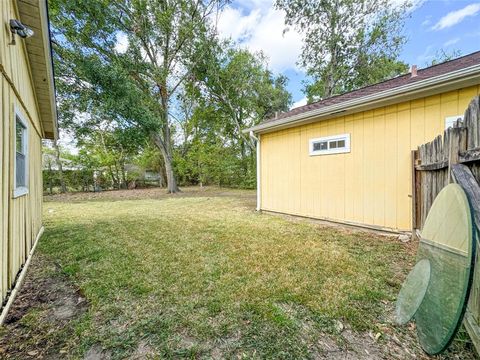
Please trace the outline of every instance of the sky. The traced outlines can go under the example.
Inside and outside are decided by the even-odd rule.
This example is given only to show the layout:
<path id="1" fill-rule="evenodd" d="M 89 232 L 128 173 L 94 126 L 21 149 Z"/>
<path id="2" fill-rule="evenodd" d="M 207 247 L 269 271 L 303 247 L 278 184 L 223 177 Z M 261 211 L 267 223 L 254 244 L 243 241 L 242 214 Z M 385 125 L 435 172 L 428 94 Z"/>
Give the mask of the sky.
<path id="1" fill-rule="evenodd" d="M 282 73 L 289 78 L 288 89 L 292 94 L 294 102 L 293 107 L 302 105 L 306 102 L 302 82 L 305 78 L 304 72 L 297 64 L 302 45 L 302 35 L 291 29 L 284 33 L 284 12 L 274 9 L 272 0 L 235 0 L 226 7 L 218 17 L 218 30 L 220 35 L 226 38 L 230 37 L 242 46 L 254 51 L 262 51 L 268 56 L 270 69 L 275 73 Z M 425 67 L 427 63 L 431 62 L 437 52 L 443 49 L 447 52 L 459 51 L 464 55 L 480 50 L 480 1 L 456 0 L 414 0 L 415 4 L 405 23 L 405 34 L 407 41 L 400 55 L 401 60 L 411 65 L 415 64 L 420 68 Z"/>
<path id="2" fill-rule="evenodd" d="M 306 98 L 302 91 L 305 78 L 304 72 L 297 64 L 301 52 L 302 42 L 302 35 L 291 29 L 285 32 L 284 13 L 273 8 L 273 0 L 233 0 L 222 12 L 218 17 L 217 28 L 220 35 L 225 38 L 231 38 L 239 44 L 253 51 L 263 51 L 269 60 L 269 68 L 276 74 L 281 73 L 288 77 L 289 81 L 287 88 L 292 95 L 294 103 L 292 108 L 306 104 Z M 405 34 L 407 41 L 400 55 L 400 59 L 411 65 L 415 64 L 420 68 L 425 67 L 434 57 L 437 52 L 442 49 L 448 52 L 455 50 L 464 55 L 480 50 L 480 0 L 408 0 L 413 2 L 414 6 L 405 24 Z M 127 41 L 125 37 L 118 39 L 118 51 L 124 51 L 127 45 Z M 69 147 L 73 147 L 73 140 L 64 134 L 62 144 Z M 399 3 L 407 0 L 390 0 Z"/>

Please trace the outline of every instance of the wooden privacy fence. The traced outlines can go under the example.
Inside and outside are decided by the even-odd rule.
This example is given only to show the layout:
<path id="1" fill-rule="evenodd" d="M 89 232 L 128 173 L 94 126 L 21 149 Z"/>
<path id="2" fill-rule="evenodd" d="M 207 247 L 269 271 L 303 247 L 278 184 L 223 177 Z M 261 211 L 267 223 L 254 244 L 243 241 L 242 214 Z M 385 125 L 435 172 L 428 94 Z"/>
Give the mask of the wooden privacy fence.
<path id="1" fill-rule="evenodd" d="M 463 118 L 454 122 L 453 126 L 445 130 L 443 136 L 439 135 L 431 142 L 419 146 L 417 150 L 412 151 L 412 233 L 414 237 L 418 238 L 433 202 L 442 188 L 452 182 L 461 179 L 462 185 L 466 184 L 466 191 L 474 207 L 480 208 L 480 97 L 475 97 L 471 102 L 466 110 Z M 477 251 L 476 266 L 470 297 L 464 323 L 474 343 L 478 353 L 480 353 L 480 273 L 479 251 Z M 476 217 L 475 222 L 480 230 L 480 217 Z M 477 249 L 480 249 L 480 242 L 477 236 Z"/>

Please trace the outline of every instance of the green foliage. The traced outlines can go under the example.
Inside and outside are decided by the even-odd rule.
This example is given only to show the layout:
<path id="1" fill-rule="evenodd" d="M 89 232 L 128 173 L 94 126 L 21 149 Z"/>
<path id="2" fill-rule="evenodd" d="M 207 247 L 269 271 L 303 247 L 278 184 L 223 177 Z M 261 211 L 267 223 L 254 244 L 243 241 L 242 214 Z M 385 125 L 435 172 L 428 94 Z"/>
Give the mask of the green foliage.
<path id="1" fill-rule="evenodd" d="M 253 187 L 255 178 L 254 143 L 242 130 L 280 111 L 287 111 L 291 103 L 291 97 L 285 88 L 287 80 L 284 76 L 275 76 L 268 70 L 264 56 L 236 48 L 234 44 L 219 41 L 210 22 L 212 14 L 223 6 L 223 0 L 200 1 L 187 0 L 159 1 L 51 0 L 49 4 L 54 37 L 54 52 L 62 127 L 74 134 L 79 147 L 82 166 L 87 169 L 107 168 L 114 187 L 121 187 L 126 181 L 122 174 L 127 161 L 162 172 L 167 179 L 169 191 L 176 192 L 176 180 L 183 184 L 220 184 L 228 186 Z M 118 46 L 118 38 L 123 38 L 123 49 Z"/>
<path id="2" fill-rule="evenodd" d="M 173 165 L 172 110 L 174 96 L 183 86 L 197 58 L 201 58 L 201 43 L 214 34 L 208 19 L 222 4 L 222 0 L 202 1 L 185 0 L 167 1 L 124 0 L 114 1 L 53 0 L 50 5 L 55 38 L 55 57 L 60 72 L 57 77 L 62 83 L 60 91 L 65 90 L 65 102 L 67 106 L 80 106 L 79 111 L 90 112 L 94 109 L 100 114 L 104 114 L 121 126 L 130 126 L 141 129 L 159 149 L 162 155 L 168 182 L 168 190 L 175 193 L 177 189 Z M 125 39 L 125 49 L 121 50 L 116 47 L 118 36 Z"/>
<path id="3" fill-rule="evenodd" d="M 260 54 L 253 54 L 243 49 L 239 49 L 229 42 L 209 42 L 207 55 L 195 68 L 195 77 L 181 99 L 184 109 L 190 109 L 183 121 L 184 142 L 177 150 L 175 160 L 180 181 L 189 184 L 213 184 L 249 188 L 255 187 L 255 143 L 248 135 L 243 133 L 243 129 L 255 125 L 263 119 L 273 116 L 275 112 L 288 110 L 292 102 L 291 96 L 285 88 L 287 80 L 284 76 L 275 76 L 268 70 L 264 56 Z"/>
<path id="4" fill-rule="evenodd" d="M 71 192 L 82 191 L 93 191 L 95 186 L 94 179 L 93 170 L 89 169 L 80 169 L 78 170 L 63 170 L 63 175 L 67 190 Z M 61 186 L 59 170 L 43 170 L 43 179 L 44 193 L 52 194 L 58 192 Z M 100 184 L 107 184 L 109 180 L 102 176 L 97 182 Z M 107 186 L 103 187 L 107 189 Z"/>
<path id="5" fill-rule="evenodd" d="M 190 184 L 213 185 L 246 188 L 255 188 L 255 167 L 250 158 L 243 159 L 238 157 L 238 153 L 234 147 L 227 147 L 218 142 L 213 141 L 209 143 L 204 142 L 197 138 L 189 144 L 190 147 L 188 153 L 182 157 L 177 153 L 176 163 L 179 176 L 180 183 L 187 185 Z"/>
<path id="6" fill-rule="evenodd" d="M 296 27 L 304 36 L 304 43 L 300 63 L 306 70 L 311 81 L 306 83 L 306 91 L 309 102 L 325 98 L 384 80 L 407 71 L 407 65 L 398 60 L 399 51 L 406 40 L 402 34 L 403 20 L 409 4 L 398 6 L 387 0 L 276 0 L 276 7 L 286 11 L 286 25 Z"/>
<path id="7" fill-rule="evenodd" d="M 159 173 L 163 173 L 164 169 L 163 163 L 161 155 L 157 149 L 149 143 L 146 143 L 145 147 L 143 147 L 141 152 L 137 155 L 133 161 L 133 163 L 138 165 L 146 169 L 154 171 Z"/>
<path id="8" fill-rule="evenodd" d="M 265 57 L 261 53 L 255 54 L 243 49 L 239 49 L 227 42 L 218 43 L 208 43 L 209 53 L 197 67 L 195 72 L 198 97 L 202 98 L 206 104 L 215 108 L 216 115 L 224 118 L 229 132 L 235 134 L 253 148 L 253 144 L 241 130 L 254 125 L 265 118 L 271 117 L 278 111 L 287 111 L 292 103 L 292 97 L 285 88 L 288 79 L 281 75 L 276 77 L 268 70 Z"/>
<path id="9" fill-rule="evenodd" d="M 47 146 L 43 148 L 43 163 L 44 191 L 50 193 L 55 192 L 61 187 L 62 175 L 67 191 L 92 191 L 99 189 L 126 188 L 130 181 L 138 179 L 141 174 L 130 171 L 127 172 L 126 165 L 137 163 L 136 158 L 143 148 L 146 141 L 144 136 L 133 128 L 124 129 L 99 126 L 95 128 L 84 127 L 77 130 L 77 142 L 79 149 L 78 155 L 71 154 L 65 149 L 59 148 L 59 159 L 56 158 L 55 149 Z M 62 164 L 63 171 L 59 168 Z"/>

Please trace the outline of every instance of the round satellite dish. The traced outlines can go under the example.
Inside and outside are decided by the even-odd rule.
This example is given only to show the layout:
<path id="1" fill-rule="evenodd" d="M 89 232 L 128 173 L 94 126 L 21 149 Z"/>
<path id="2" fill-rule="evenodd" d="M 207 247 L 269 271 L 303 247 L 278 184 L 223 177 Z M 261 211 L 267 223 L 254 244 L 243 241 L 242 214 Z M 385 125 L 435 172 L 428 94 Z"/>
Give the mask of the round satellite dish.
<path id="1" fill-rule="evenodd" d="M 430 266 L 430 280 L 422 301 L 414 315 L 417 327 L 417 331 L 420 343 L 425 352 L 432 355 L 437 354 L 445 350 L 451 342 L 462 322 L 466 307 L 472 282 L 475 250 L 475 233 L 473 226 L 472 215 L 468 200 L 464 191 L 458 184 L 451 184 L 442 189 L 436 198 L 429 212 L 422 231 L 418 251 L 418 260 L 428 259 Z M 412 297 L 414 303 L 411 308 L 415 308 L 418 297 Z"/>
<path id="2" fill-rule="evenodd" d="M 427 259 L 421 259 L 411 271 L 403 284 L 397 299 L 396 306 L 395 320 L 399 325 L 403 325 L 409 322 L 414 316 L 421 304 L 426 293 L 430 279 L 431 270 L 430 261 Z"/>

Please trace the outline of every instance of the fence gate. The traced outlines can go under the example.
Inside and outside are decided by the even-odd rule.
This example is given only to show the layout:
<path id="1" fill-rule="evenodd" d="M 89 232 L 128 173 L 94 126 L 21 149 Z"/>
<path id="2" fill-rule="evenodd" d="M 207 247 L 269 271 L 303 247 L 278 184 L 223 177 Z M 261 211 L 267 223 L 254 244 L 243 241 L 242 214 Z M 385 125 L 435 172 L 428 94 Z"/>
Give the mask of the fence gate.
<path id="1" fill-rule="evenodd" d="M 476 225 L 480 230 L 480 97 L 475 97 L 471 102 L 465 112 L 464 118 L 456 121 L 452 127 L 445 130 L 443 135 L 437 136 L 433 141 L 419 146 L 417 150 L 412 151 L 412 233 L 414 237 L 418 238 L 433 202 L 442 188 L 452 182 L 459 182 L 464 188 L 471 202 L 474 214 L 474 218 Z M 480 353 L 480 282 L 479 257 L 480 243 L 477 235 L 477 254 L 475 272 L 468 306 L 465 317 L 464 324 L 475 346 L 478 353 Z"/>

